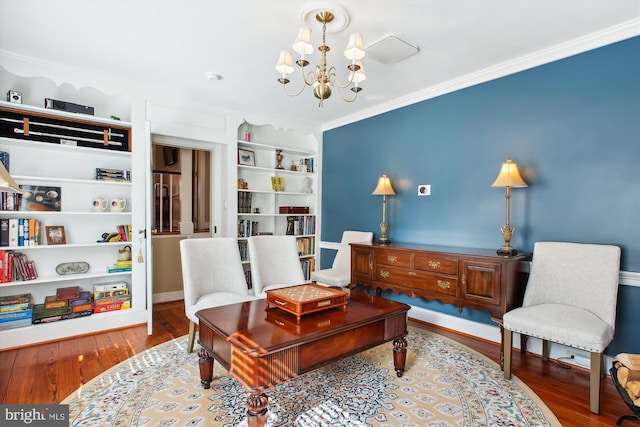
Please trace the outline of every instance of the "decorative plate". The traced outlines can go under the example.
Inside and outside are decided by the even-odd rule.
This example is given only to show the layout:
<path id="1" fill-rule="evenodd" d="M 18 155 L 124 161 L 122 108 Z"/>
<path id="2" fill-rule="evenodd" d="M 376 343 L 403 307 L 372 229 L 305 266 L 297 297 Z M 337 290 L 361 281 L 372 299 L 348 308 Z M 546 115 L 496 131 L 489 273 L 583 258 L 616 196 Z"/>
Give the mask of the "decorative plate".
<path id="1" fill-rule="evenodd" d="M 65 262 L 67 263 L 62 263 L 56 266 L 56 273 L 60 275 L 79 274 L 88 272 L 91 266 L 86 262 Z"/>

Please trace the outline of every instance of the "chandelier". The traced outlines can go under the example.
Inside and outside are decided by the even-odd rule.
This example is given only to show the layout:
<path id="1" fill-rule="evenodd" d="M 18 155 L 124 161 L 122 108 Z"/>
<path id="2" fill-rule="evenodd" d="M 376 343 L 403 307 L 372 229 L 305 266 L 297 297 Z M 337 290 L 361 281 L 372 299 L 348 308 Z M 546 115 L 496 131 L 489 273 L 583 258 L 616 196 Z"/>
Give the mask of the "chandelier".
<path id="1" fill-rule="evenodd" d="M 284 92 L 289 96 L 299 96 L 307 86 L 313 87 L 313 93 L 319 101 L 319 107 L 323 107 L 323 101 L 329 98 L 332 93 L 332 88 L 337 88 L 340 95 L 345 102 L 352 102 L 356 100 L 358 93 L 363 89 L 358 85 L 365 80 L 366 76 L 361 59 L 366 55 L 362 45 L 362 34 L 352 33 L 343 55 L 352 62 L 347 66 L 348 72 L 348 80 L 343 84 L 337 76 L 336 67 L 327 68 L 327 54 L 331 49 L 326 44 L 326 36 L 327 24 L 332 22 L 335 16 L 331 11 L 321 10 L 315 16 L 316 20 L 322 24 L 322 45 L 318 47 L 321 55 L 320 63 L 312 70 L 308 70 L 309 62 L 304 56 L 313 53 L 311 29 L 305 27 L 300 29 L 293 44 L 293 50 L 300 55 L 300 59 L 295 62 L 301 68 L 303 84 L 299 91 L 295 93 L 288 93 L 286 85 L 290 82 L 286 75 L 294 72 L 291 53 L 287 51 L 281 51 L 275 69 L 282 75 L 278 80 L 282 85 Z M 353 92 L 352 96 L 346 97 L 343 91 L 348 88 Z"/>

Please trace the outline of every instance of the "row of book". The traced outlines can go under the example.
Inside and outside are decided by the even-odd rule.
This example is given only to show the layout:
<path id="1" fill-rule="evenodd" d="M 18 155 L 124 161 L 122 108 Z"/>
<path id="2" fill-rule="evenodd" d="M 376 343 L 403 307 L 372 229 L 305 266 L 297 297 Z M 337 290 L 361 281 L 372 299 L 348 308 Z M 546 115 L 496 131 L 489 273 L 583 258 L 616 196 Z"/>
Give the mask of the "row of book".
<path id="1" fill-rule="evenodd" d="M 5 211 L 17 211 L 21 210 L 22 200 L 22 194 L 5 192 L 0 192 L 0 210 Z"/>
<path id="2" fill-rule="evenodd" d="M 130 224 L 124 224 L 122 225 L 117 225 L 117 230 L 120 235 L 122 241 L 131 241 L 132 239 L 132 225 Z"/>
<path id="3" fill-rule="evenodd" d="M 255 235 L 259 235 L 258 229 L 259 223 L 256 221 L 252 221 L 248 219 L 238 219 L 238 238 L 246 238 Z"/>
<path id="4" fill-rule="evenodd" d="M 315 234 L 315 216 L 287 216 L 287 220 L 286 235 L 310 235 Z"/>
<path id="5" fill-rule="evenodd" d="M 95 284 L 93 292 L 80 290 L 78 286 L 58 288 L 55 295 L 46 296 L 43 304 L 33 304 L 30 293 L 0 297 L 0 330 L 5 330 L 75 318 L 83 317 L 95 314 L 123 310 L 131 308 L 131 299 L 126 281 Z"/>
<path id="6" fill-rule="evenodd" d="M 303 259 L 300 261 L 304 276 L 305 280 L 310 280 L 311 276 L 311 272 L 315 270 L 315 258 L 306 258 L 308 259 Z"/>
<path id="7" fill-rule="evenodd" d="M 298 238 L 297 240 L 298 256 L 314 255 L 314 249 L 315 239 L 312 235 L 311 237 Z"/>
<path id="8" fill-rule="evenodd" d="M 128 170 L 115 169 L 103 168 L 95 168 L 94 180 L 123 182 L 131 181 L 131 172 Z"/>
<path id="9" fill-rule="evenodd" d="M 292 165 L 296 166 L 296 170 L 300 172 L 304 172 L 313 173 L 314 171 L 314 158 L 304 158 L 296 160 L 292 160 Z"/>
<path id="10" fill-rule="evenodd" d="M 237 197 L 238 195 L 238 213 L 252 213 L 252 192 L 238 192 Z"/>
<path id="11" fill-rule="evenodd" d="M 0 247 L 15 246 L 36 246 L 41 244 L 41 221 L 33 218 L 0 218 Z"/>
<path id="12" fill-rule="evenodd" d="M 9 283 L 15 281 L 26 281 L 36 279 L 38 276 L 34 261 L 28 259 L 24 253 L 12 251 L 0 251 L 0 283 Z"/>

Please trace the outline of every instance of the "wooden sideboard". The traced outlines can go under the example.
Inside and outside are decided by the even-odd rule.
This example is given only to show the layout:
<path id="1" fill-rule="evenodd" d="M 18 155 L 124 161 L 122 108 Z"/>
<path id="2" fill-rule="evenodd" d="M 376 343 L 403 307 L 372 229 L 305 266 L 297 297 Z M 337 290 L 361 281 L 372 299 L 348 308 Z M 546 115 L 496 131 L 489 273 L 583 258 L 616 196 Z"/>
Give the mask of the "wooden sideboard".
<path id="1" fill-rule="evenodd" d="M 351 244 L 351 288 L 359 284 L 375 288 L 378 293 L 383 290 L 389 290 L 407 295 L 412 298 L 421 297 L 427 300 L 437 300 L 445 304 L 455 304 L 460 312 L 465 307 L 475 310 L 487 310 L 494 320 L 500 324 L 504 313 L 521 305 L 526 283 L 521 263 L 529 259 L 529 254 L 520 254 L 512 257 L 498 256 L 495 250 L 459 248 L 405 244 L 394 244 L 386 246 L 362 244 Z"/>

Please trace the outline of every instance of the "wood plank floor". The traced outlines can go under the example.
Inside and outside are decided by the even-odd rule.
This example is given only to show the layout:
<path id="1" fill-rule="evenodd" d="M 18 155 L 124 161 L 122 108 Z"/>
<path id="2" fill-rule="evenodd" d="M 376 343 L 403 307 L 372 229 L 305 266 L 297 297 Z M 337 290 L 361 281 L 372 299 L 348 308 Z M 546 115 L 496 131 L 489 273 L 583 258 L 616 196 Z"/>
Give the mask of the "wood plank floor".
<path id="1" fill-rule="evenodd" d="M 188 323 L 184 315 L 184 306 L 182 301 L 154 304 L 154 334 L 148 337 L 145 325 L 90 335 L 61 341 L 0 352 L 0 404 L 25 403 L 39 404 L 58 403 L 83 384 L 119 362 L 156 345 L 188 333 Z M 521 357 L 518 352 L 514 352 L 513 373 L 532 389 L 553 411 L 564 426 L 614 426 L 619 416 L 631 413 L 618 394 L 610 378 L 603 380 L 600 416 L 589 412 L 589 372 L 575 368 L 567 369 L 555 363 L 544 363 L 536 356 Z M 499 345 L 422 323 L 412 321 L 411 324 L 446 336 L 483 354 L 497 362 L 499 355 Z M 622 427 L 635 425 L 633 421 L 623 421 Z"/>

